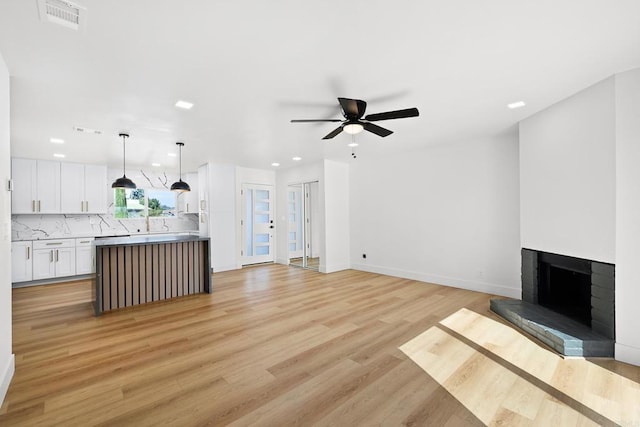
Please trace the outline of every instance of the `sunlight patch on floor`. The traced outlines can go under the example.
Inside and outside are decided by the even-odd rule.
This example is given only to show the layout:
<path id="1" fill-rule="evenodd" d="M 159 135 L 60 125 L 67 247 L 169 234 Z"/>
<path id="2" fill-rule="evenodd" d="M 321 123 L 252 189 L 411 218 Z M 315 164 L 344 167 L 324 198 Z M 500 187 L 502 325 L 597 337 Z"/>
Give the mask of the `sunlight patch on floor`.
<path id="1" fill-rule="evenodd" d="M 586 360 L 576 359 L 564 359 L 555 353 L 542 347 L 511 327 L 467 309 L 461 309 L 399 348 L 485 424 L 534 425 L 640 425 L 640 384 Z"/>

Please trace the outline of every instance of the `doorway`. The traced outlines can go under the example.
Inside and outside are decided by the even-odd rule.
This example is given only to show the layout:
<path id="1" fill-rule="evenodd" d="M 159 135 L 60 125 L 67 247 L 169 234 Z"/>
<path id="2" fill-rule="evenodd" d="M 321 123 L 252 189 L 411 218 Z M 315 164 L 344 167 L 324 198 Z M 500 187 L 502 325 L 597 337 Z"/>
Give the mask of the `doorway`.
<path id="1" fill-rule="evenodd" d="M 242 238 L 243 246 L 241 251 L 242 265 L 270 262 L 274 262 L 273 239 L 274 226 L 273 213 L 273 187 L 268 185 L 242 184 L 242 192 L 241 190 L 243 219 L 241 220 Z"/>
<path id="2" fill-rule="evenodd" d="M 317 181 L 289 185 L 288 192 L 288 244 L 289 264 L 295 266 L 318 271 L 320 262 L 320 230 L 318 222 L 319 218 L 319 185 Z"/>

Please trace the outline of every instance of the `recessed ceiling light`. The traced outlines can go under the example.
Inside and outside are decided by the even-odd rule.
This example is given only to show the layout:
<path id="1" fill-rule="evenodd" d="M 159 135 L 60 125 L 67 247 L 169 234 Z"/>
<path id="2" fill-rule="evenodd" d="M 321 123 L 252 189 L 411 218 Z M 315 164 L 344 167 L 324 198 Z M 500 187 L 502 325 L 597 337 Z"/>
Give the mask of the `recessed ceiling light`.
<path id="1" fill-rule="evenodd" d="M 298 156 L 296 156 L 291 159 L 294 161 L 298 161 L 302 160 L 302 158 Z"/>
<path id="2" fill-rule="evenodd" d="M 170 153 L 172 152 L 168 153 L 168 156 L 171 157 L 175 157 L 178 155 L 175 153 Z"/>
<path id="3" fill-rule="evenodd" d="M 152 163 L 152 166 L 155 167 L 159 167 L 162 165 L 159 163 Z"/>
<path id="4" fill-rule="evenodd" d="M 51 143 L 62 144 L 64 143 L 64 140 L 59 138 L 50 138 L 50 141 Z"/>
<path id="5" fill-rule="evenodd" d="M 176 102 L 175 106 L 179 108 L 186 109 L 188 110 L 192 108 L 194 104 L 190 102 L 181 100 L 180 100 Z"/>
<path id="6" fill-rule="evenodd" d="M 509 109 L 514 109 L 518 108 L 523 107 L 526 105 L 524 101 L 516 101 L 518 102 L 511 103 L 507 105 Z"/>
<path id="7" fill-rule="evenodd" d="M 280 166 L 280 163 L 276 162 L 273 162 L 271 165 L 275 167 Z"/>
<path id="8" fill-rule="evenodd" d="M 54 153 L 53 156 L 57 158 L 64 158 L 65 156 L 64 154 Z"/>
<path id="9" fill-rule="evenodd" d="M 354 142 L 353 143 L 349 143 L 348 146 L 351 147 L 356 147 L 360 144 Z"/>

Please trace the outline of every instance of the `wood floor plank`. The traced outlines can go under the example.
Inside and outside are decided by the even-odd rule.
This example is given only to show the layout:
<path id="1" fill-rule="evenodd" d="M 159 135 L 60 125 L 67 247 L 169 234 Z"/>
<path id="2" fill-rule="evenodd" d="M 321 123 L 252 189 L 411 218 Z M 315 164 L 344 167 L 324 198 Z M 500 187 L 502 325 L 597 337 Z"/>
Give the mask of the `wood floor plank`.
<path id="1" fill-rule="evenodd" d="M 149 426 L 168 425 L 325 425 L 329 426 L 412 425 L 474 426 L 485 425 L 640 425 L 640 368 L 609 360 L 566 360 L 499 319 L 488 310 L 490 295 L 353 270 L 327 274 L 279 265 L 263 265 L 213 275 L 214 293 L 187 296 L 109 312 L 97 318 L 93 316 L 93 281 L 87 280 L 13 290 L 13 350 L 16 356 L 16 371 L 0 413 L 0 426 L 64 425 Z M 160 292 L 159 282 L 140 288 L 141 299 Z M 140 253 L 140 259 L 152 261 L 151 254 Z M 142 267 L 138 272 L 141 278 L 150 271 Z"/>

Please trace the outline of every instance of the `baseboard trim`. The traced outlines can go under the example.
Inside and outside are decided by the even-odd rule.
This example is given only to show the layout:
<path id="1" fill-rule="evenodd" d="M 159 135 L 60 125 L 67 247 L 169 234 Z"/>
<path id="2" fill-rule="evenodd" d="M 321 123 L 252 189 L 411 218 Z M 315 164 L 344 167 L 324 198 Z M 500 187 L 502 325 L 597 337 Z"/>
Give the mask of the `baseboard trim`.
<path id="1" fill-rule="evenodd" d="M 232 265 L 220 266 L 216 266 L 212 268 L 212 272 L 215 273 L 226 271 L 235 270 L 240 269 L 234 264 Z"/>
<path id="2" fill-rule="evenodd" d="M 351 268 L 349 265 L 345 264 L 341 264 L 337 265 L 320 265 L 319 270 L 320 272 L 327 273 L 331 273 L 350 269 Z"/>
<path id="3" fill-rule="evenodd" d="M 6 396 L 7 392 L 15 371 L 15 355 L 11 354 L 6 366 L 3 371 L 2 379 L 0 382 L 0 405 L 2 405 Z"/>
<path id="4" fill-rule="evenodd" d="M 615 359 L 623 362 L 638 366 L 640 366 L 640 348 L 633 347 L 618 343 L 615 343 Z"/>
<path id="5" fill-rule="evenodd" d="M 429 274 L 420 272 L 412 271 L 380 266 L 374 266 L 366 264 L 351 264 L 352 269 L 404 278 L 414 280 L 479 292 L 519 299 L 521 298 L 521 287 L 513 288 L 489 283 Z"/>

